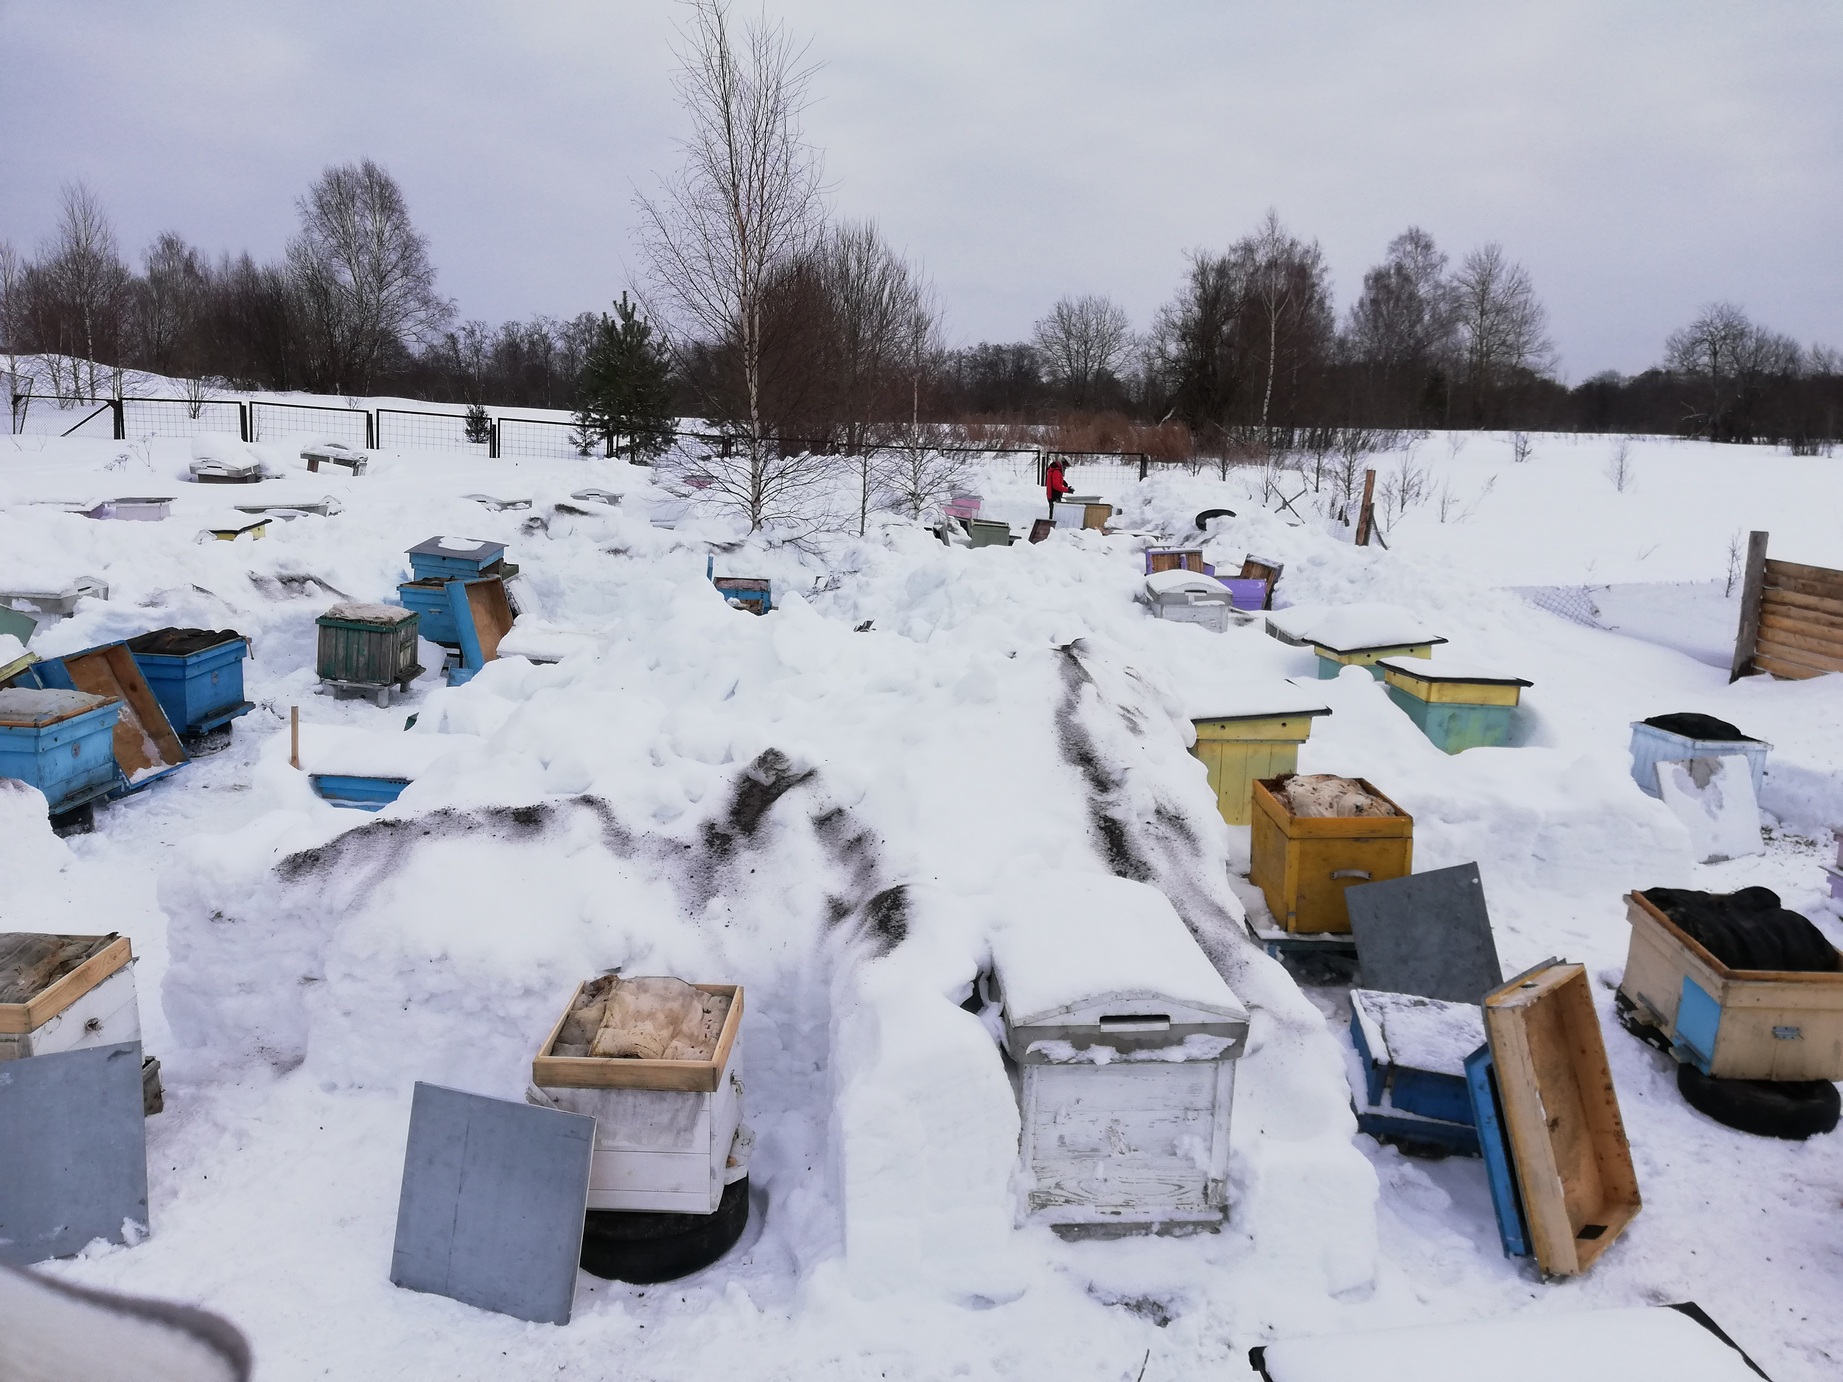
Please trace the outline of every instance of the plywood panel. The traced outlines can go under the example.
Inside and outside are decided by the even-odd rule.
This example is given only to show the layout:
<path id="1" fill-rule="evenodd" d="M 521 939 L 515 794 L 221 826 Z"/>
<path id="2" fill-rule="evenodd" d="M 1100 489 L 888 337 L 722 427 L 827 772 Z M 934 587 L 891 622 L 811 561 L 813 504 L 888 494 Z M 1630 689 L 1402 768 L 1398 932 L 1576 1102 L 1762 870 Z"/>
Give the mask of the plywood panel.
<path id="1" fill-rule="evenodd" d="M 467 583 L 466 589 L 468 604 L 471 611 L 483 661 L 496 660 L 499 643 L 512 628 L 513 618 L 503 581 L 495 578 Z"/>
<path id="2" fill-rule="evenodd" d="M 122 708 L 113 731 L 113 746 L 118 765 L 131 783 L 139 776 L 186 761 L 184 750 L 124 644 L 116 644 L 63 658 L 66 671 L 77 690 L 121 700 Z"/>

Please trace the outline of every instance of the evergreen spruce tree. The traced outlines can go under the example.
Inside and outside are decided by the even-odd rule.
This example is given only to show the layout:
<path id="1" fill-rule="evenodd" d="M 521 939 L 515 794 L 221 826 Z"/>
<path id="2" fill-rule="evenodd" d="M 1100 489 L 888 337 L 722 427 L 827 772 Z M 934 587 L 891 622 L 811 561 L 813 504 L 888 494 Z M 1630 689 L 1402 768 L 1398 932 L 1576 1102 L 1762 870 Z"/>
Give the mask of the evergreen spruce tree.
<path id="1" fill-rule="evenodd" d="M 467 442 L 477 444 L 489 443 L 491 439 L 491 420 L 482 404 L 475 402 L 470 405 L 464 416 L 464 431 Z"/>
<path id="2" fill-rule="evenodd" d="M 613 317 L 603 316 L 586 359 L 579 386 L 578 428 L 614 442 L 617 438 L 631 461 L 639 463 L 667 449 L 674 433 L 668 363 L 650 324 L 624 292 Z"/>

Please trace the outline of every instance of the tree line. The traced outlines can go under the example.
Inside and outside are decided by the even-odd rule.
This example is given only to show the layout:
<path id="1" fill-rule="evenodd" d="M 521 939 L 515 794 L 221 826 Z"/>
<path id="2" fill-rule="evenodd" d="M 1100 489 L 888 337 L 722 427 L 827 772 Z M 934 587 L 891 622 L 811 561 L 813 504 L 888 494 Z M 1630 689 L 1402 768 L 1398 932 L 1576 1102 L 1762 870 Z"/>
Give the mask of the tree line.
<path id="1" fill-rule="evenodd" d="M 653 450 L 669 416 L 696 415 L 730 431 L 756 461 L 738 499 L 756 520 L 773 507 L 770 453 L 824 446 L 850 455 L 940 436 L 1025 438 L 1046 428 L 1164 454 L 1225 456 L 1323 448 L 1327 429 L 1496 428 L 1660 433 L 1815 449 L 1843 436 L 1843 358 L 1756 324 L 1735 304 L 1710 303 L 1664 341 L 1657 365 L 1632 377 L 1602 372 L 1571 388 L 1559 380 L 1544 307 L 1529 273 L 1494 242 L 1452 257 L 1418 226 L 1397 235 L 1341 314 L 1322 247 L 1269 214 L 1225 248 L 1192 251 L 1170 297 L 1141 332 L 1106 295 L 1064 296 L 1036 322 L 1029 340 L 950 347 L 929 277 L 870 221 L 833 219 L 823 203 L 821 157 L 800 128 L 814 70 L 786 28 L 765 21 L 736 28 L 722 0 L 697 0 L 682 38 L 678 97 L 689 128 L 681 166 L 638 200 L 643 275 L 613 311 L 500 323 L 458 320 L 397 182 L 371 160 L 328 168 L 297 201 L 298 227 L 278 261 L 208 252 L 167 231 L 128 263 L 101 200 L 82 184 L 66 188 L 57 229 L 29 256 L 0 241 L 0 350 L 49 357 L 51 391 L 69 399 L 104 397 L 119 367 L 229 387 L 360 396 L 391 392 L 443 402 L 575 409 L 583 427 Z"/>

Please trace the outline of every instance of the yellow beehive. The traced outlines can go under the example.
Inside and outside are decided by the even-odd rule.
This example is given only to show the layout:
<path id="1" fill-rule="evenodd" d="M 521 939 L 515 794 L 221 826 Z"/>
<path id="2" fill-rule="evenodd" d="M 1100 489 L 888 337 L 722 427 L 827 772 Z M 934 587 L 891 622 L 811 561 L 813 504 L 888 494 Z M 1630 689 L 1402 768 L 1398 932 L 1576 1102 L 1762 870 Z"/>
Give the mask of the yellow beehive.
<path id="1" fill-rule="evenodd" d="M 1252 792 L 1256 780 L 1290 775 L 1297 770 L 1298 746 L 1309 737 L 1313 717 L 1331 712 L 1319 706 L 1280 713 L 1248 714 L 1193 719 L 1197 738 L 1191 752 L 1204 764 L 1224 822 L 1233 825 L 1248 825 L 1253 817 Z"/>
<path id="2" fill-rule="evenodd" d="M 1277 925 L 1291 933 L 1347 933 L 1351 930 L 1344 891 L 1354 885 L 1406 876 L 1411 872 L 1413 818 L 1364 779 L 1354 779 L 1360 788 L 1396 808 L 1394 816 L 1296 817 L 1278 796 L 1282 779 L 1256 780 L 1252 790 L 1251 881 L 1261 888 Z"/>

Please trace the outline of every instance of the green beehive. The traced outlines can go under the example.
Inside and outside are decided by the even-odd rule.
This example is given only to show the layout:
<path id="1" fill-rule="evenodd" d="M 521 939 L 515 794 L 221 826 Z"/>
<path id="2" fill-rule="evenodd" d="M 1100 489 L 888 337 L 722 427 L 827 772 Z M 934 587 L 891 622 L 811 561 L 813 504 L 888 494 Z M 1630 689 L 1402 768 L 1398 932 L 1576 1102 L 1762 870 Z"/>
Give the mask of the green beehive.
<path id="1" fill-rule="evenodd" d="M 1503 746 L 1508 742 L 1514 709 L 1520 702 L 1520 690 L 1533 685 L 1530 681 L 1485 669 L 1468 668 L 1449 662 L 1391 657 L 1379 660 L 1371 669 L 1383 673 L 1388 695 L 1441 750 L 1452 755 L 1469 748 Z"/>
<path id="2" fill-rule="evenodd" d="M 417 663 L 418 619 L 416 612 L 395 606 L 352 602 L 334 606 L 316 620 L 318 628 L 317 670 L 320 680 L 338 691 L 352 691 L 371 696 L 379 706 L 389 705 L 392 688 L 405 692 L 424 669 Z"/>

